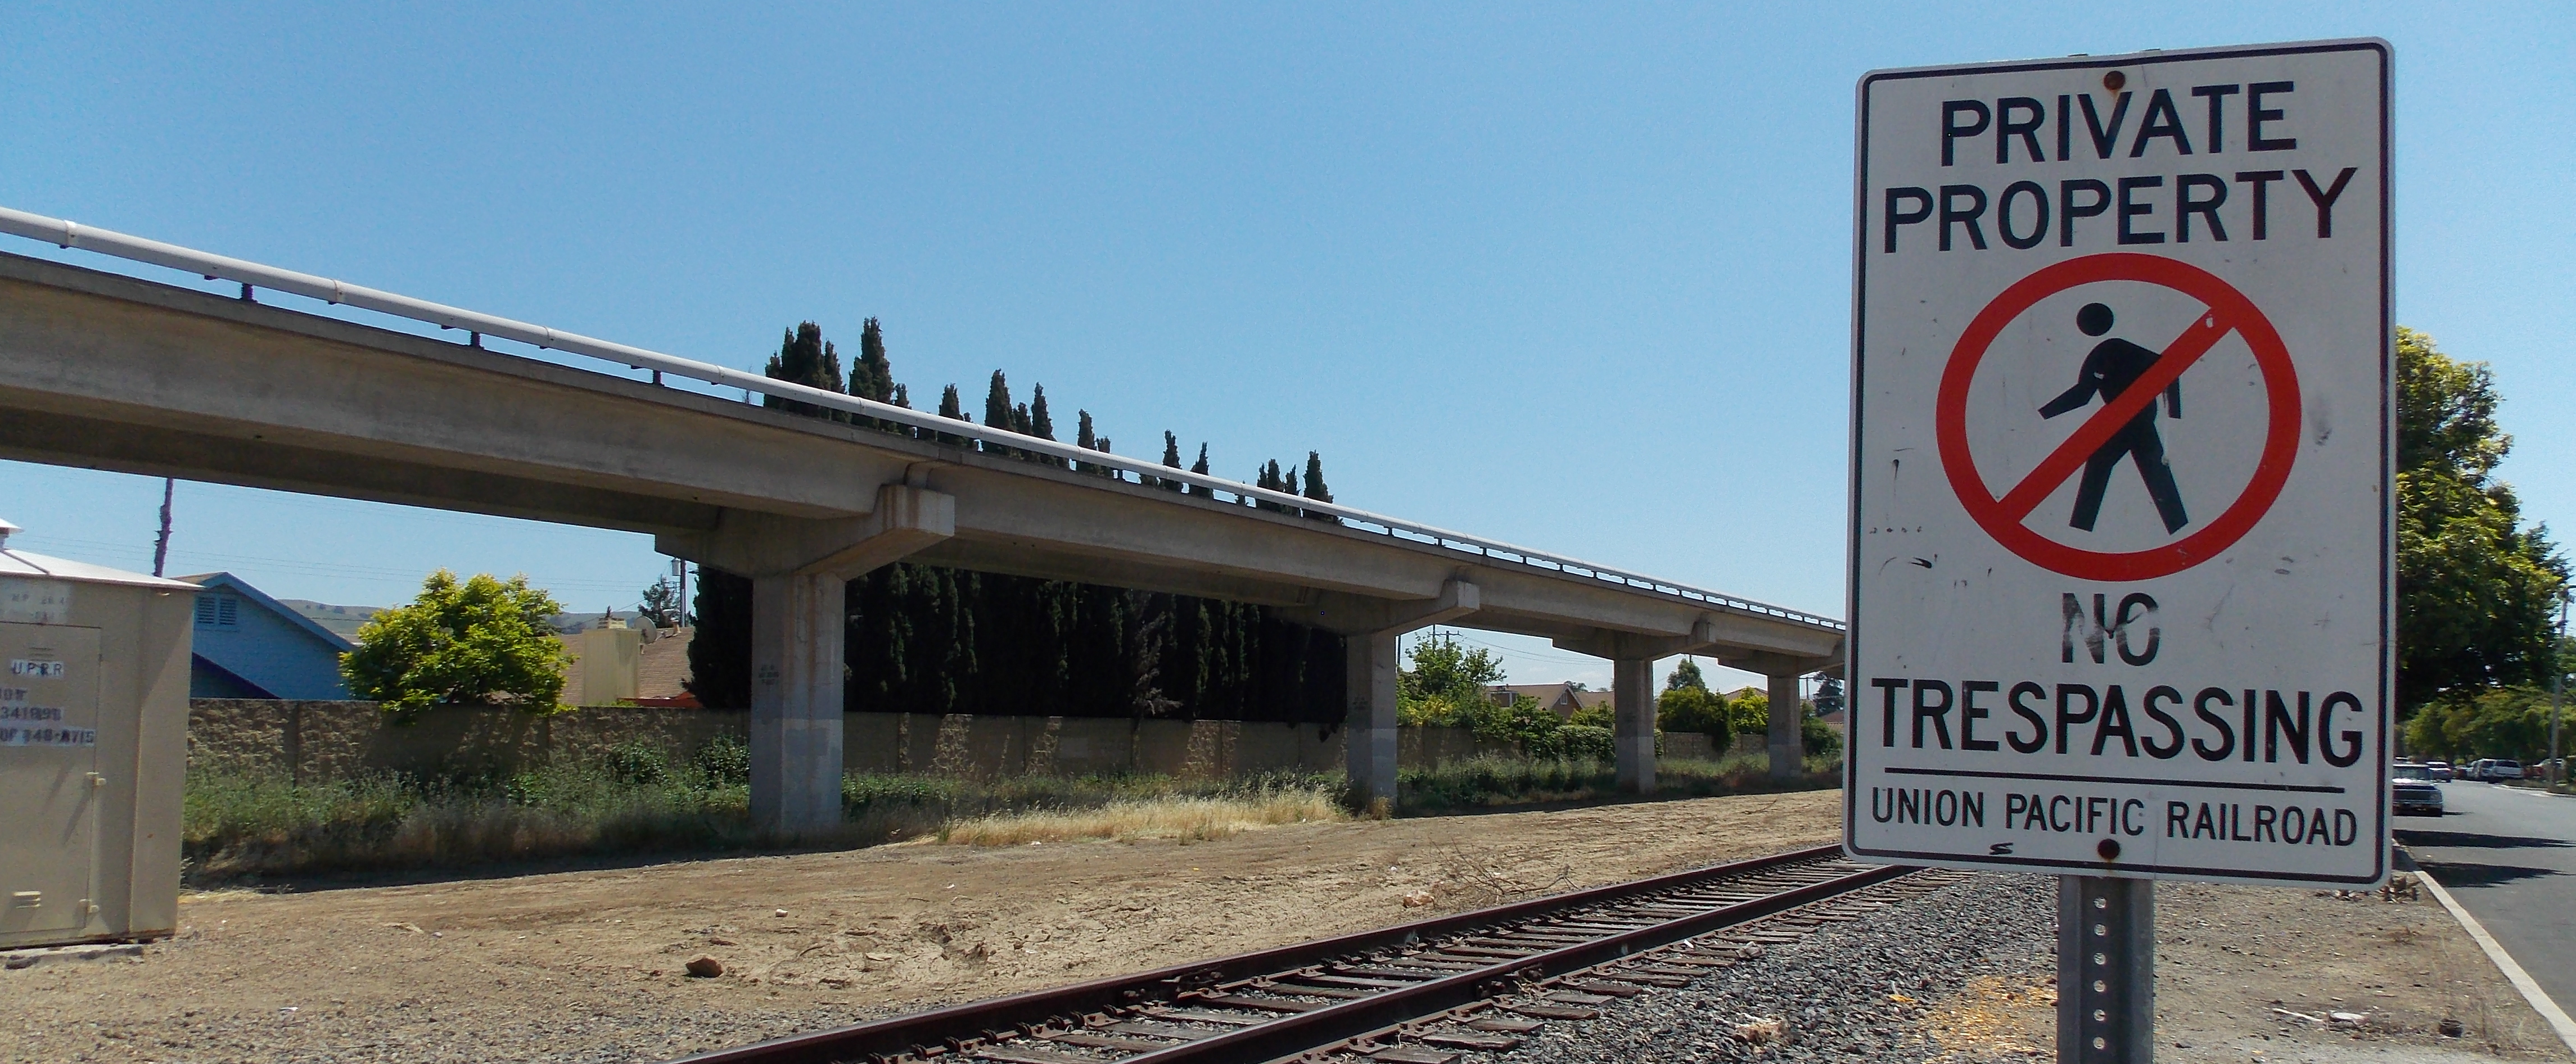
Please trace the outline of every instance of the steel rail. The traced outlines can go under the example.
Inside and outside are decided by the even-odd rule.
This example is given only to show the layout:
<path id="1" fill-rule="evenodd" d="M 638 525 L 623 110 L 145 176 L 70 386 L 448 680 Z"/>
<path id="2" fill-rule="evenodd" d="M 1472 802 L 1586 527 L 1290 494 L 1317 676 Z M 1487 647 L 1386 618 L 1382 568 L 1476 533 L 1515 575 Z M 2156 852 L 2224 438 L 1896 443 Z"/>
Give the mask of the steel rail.
<path id="1" fill-rule="evenodd" d="M 1491 996 L 1487 985 L 1498 973 L 1488 969 L 1457 974 L 1308 1012 L 1126 1058 L 1116 1064 L 1197 1064 L 1213 1062 L 1268 1060 L 1327 1045 L 1394 1024 L 1431 1015 Z M 1499 969 L 1556 975 L 1612 961 L 1716 929 L 1755 920 L 1910 874 L 1912 869 L 1899 866 L 1878 866 L 1696 915 L 1496 964 Z"/>
<path id="2" fill-rule="evenodd" d="M 822 1064 L 899 1057 L 925 1047 L 953 1047 L 956 1039 L 1011 1032 L 1059 1020 L 1296 970 L 1374 951 L 1417 946 L 1470 932 L 1638 897 L 1736 880 L 1841 858 L 1839 845 L 1827 845 L 1522 901 L 1432 919 L 972 1003 L 686 1057 L 677 1064 Z M 1119 1061 L 1124 1064 L 1209 1060 L 1261 1060 L 1361 1035 L 1395 1021 L 1418 1018 L 1486 996 L 1477 989 L 1500 974 L 1538 969 L 1558 975 L 1903 876 L 1912 869 L 1886 865 L 1666 922 L 1335 1005 Z"/>
<path id="3" fill-rule="evenodd" d="M 640 348 L 80 224 L 0 206 L 0 233 L 231 281 L 458 330 L 493 336 L 646 370 L 862 416 L 939 435 L 1136 474 L 1141 478 L 1184 484 L 1380 529 L 1388 536 L 1499 561 L 1617 584 L 1635 591 L 1837 631 L 1846 628 L 1841 620 L 1616 569 L 1403 519 L 1142 460 L 1076 446 Z"/>

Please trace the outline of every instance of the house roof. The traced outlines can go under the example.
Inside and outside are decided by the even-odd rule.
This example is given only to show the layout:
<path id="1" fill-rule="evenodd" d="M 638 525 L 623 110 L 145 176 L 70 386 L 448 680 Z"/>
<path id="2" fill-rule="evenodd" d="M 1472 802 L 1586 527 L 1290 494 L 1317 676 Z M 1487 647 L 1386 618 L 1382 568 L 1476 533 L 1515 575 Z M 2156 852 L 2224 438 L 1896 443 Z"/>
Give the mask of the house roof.
<path id="1" fill-rule="evenodd" d="M 51 557 L 21 550 L 0 547 L 0 575 L 54 577 L 80 581 L 185 590 L 186 585 L 176 581 L 86 563 Z"/>
<path id="2" fill-rule="evenodd" d="M 337 651 L 350 651 L 355 644 L 326 628 L 296 609 L 289 607 L 228 572 L 215 572 L 178 577 L 178 582 L 206 590 L 222 589 L 252 600 Z"/>

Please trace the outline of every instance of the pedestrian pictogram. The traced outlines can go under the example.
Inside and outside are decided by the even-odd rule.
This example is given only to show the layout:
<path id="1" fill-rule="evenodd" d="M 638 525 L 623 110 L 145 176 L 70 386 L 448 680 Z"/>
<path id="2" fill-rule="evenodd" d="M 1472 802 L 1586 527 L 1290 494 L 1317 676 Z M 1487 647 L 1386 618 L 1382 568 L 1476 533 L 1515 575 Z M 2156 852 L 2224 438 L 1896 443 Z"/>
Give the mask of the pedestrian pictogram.
<path id="1" fill-rule="evenodd" d="M 1994 298 L 1963 330 L 1940 383 L 1936 427 L 1944 469 L 1963 506 L 1998 543 L 2036 564 L 2062 574 L 2089 580 L 2133 580 L 2168 575 L 2208 560 L 2232 545 L 2270 510 L 2296 458 L 2300 400 L 2293 362 L 2269 318 L 2233 285 L 2197 267 L 2157 255 L 2109 252 L 2067 260 L 2035 271 Z M 1999 334 L 2043 300 L 2063 292 L 2120 280 L 2157 285 L 2196 302 L 2203 310 L 2183 333 L 2156 350 L 2121 337 L 2104 338 L 2085 355 L 2074 386 L 2060 391 L 2033 415 L 2042 420 L 2082 412 L 2084 420 L 2054 450 L 1999 495 L 1988 486 L 1971 445 L 1966 402 L 1980 366 Z M 2231 500 L 2217 499 L 2219 516 L 2191 531 L 2190 506 L 2169 465 L 2157 420 L 2182 416 L 2182 376 L 2229 335 L 2239 335 L 2261 369 L 2268 422 L 2252 477 Z M 2136 470 L 2172 542 L 2143 550 L 2109 551 L 2085 545 L 2113 476 L 2124 463 Z M 2034 511 L 2070 479 L 2081 476 L 2065 537 L 2041 532 Z M 2071 323 L 2085 336 L 2100 336 L 2117 326 L 2118 312 L 2099 302 L 2086 304 Z"/>
<path id="2" fill-rule="evenodd" d="M 2112 473 L 2123 457 L 2132 460 L 2168 532 L 2178 532 L 2189 520 L 2156 426 L 2156 406 L 2152 401 L 2088 457 L 2069 526 L 2092 532 Z M 2041 416 L 2049 419 L 2084 408 L 2097 394 L 2106 402 L 2115 400 L 2157 363 L 2159 353 L 2119 337 L 2111 337 L 2092 348 L 2080 368 L 2076 384 L 2039 409 Z M 2104 303 L 2089 303 L 2077 313 L 2077 326 L 2087 336 L 2102 336 L 2116 324 L 2116 313 Z M 2167 417 L 2181 418 L 2181 384 L 2178 378 L 2163 389 Z"/>

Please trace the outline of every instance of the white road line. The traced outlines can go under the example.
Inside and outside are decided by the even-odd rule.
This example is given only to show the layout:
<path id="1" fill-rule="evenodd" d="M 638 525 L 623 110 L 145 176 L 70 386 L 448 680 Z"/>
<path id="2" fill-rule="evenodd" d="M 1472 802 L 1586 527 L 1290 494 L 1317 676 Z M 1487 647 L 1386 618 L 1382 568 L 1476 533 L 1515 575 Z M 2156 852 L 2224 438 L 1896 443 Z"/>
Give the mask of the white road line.
<path id="1" fill-rule="evenodd" d="M 2511 956 L 2500 943 L 2427 872 L 2416 866 L 2412 871 L 2423 885 L 2463 927 L 2526 1000 L 2549 1024 L 2571 1052 L 2576 1052 L 2576 1023 Z"/>

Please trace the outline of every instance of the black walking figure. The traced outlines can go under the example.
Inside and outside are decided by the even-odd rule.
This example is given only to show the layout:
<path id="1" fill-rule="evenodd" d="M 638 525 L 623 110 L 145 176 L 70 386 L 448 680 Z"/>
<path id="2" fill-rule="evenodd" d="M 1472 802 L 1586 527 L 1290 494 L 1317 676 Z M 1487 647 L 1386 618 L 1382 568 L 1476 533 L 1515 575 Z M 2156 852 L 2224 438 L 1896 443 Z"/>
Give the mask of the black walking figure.
<path id="1" fill-rule="evenodd" d="M 2155 425 L 2156 406 L 2150 402 L 2087 458 L 2069 526 L 2092 532 L 2111 473 L 2124 456 L 2132 459 L 2168 532 L 2176 532 L 2189 522 Z M 2086 355 L 2076 384 L 2038 410 L 2047 419 L 2082 408 L 2098 393 L 2106 403 L 2119 397 L 2159 359 L 2159 353 L 2117 337 L 2101 341 Z M 2099 336 L 2110 330 L 2115 320 L 2111 308 L 2094 302 L 2078 310 L 2077 325 L 2087 336 Z M 2167 416 L 2179 419 L 2181 400 L 2178 379 L 2164 390 Z"/>

